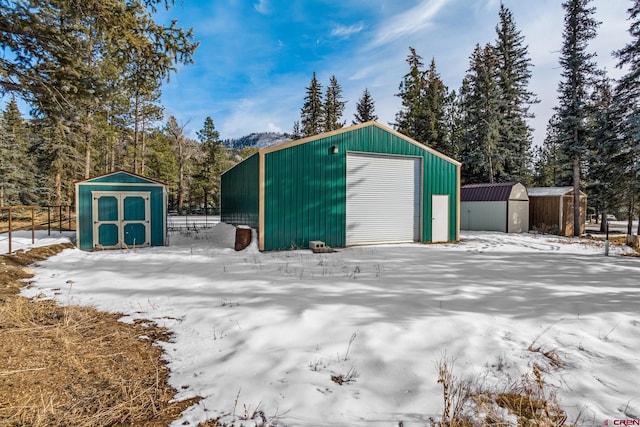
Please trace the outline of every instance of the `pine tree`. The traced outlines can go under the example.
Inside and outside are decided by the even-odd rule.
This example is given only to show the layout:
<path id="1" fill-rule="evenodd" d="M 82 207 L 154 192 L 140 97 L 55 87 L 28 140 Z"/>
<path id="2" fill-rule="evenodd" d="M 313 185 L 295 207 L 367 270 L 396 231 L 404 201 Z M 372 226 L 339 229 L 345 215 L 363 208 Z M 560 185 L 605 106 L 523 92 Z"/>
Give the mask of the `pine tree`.
<path id="1" fill-rule="evenodd" d="M 423 110 L 423 100 L 425 85 L 422 57 L 418 55 L 415 49 L 410 47 L 410 53 L 407 57 L 406 61 L 409 66 L 409 72 L 404 76 L 402 81 L 399 86 L 399 93 L 395 95 L 402 99 L 402 105 L 401 109 L 396 115 L 394 127 L 400 132 L 418 141 L 425 143 L 427 142 L 422 139 L 424 135 L 424 124 L 422 121 L 424 117 Z"/>
<path id="2" fill-rule="evenodd" d="M 103 137 L 108 113 L 103 109 L 124 92 L 136 103 L 147 98 L 150 89 L 159 87 L 159 82 L 173 72 L 177 63 L 190 64 L 198 43 L 193 42 L 191 30 L 182 30 L 174 20 L 169 26 L 154 22 L 155 5 L 162 4 L 163 0 L 96 0 L 83 5 L 74 0 L 61 0 L 53 2 L 42 0 L 0 2 L 0 43 L 6 54 L 0 60 L 0 89 L 5 93 L 10 92 L 17 93 L 28 102 L 39 117 L 49 119 L 39 123 L 52 125 L 57 137 L 48 136 L 44 141 L 67 144 L 66 149 L 56 151 L 64 156 L 69 155 L 68 164 L 50 177 L 55 186 L 53 199 L 61 200 L 67 196 L 60 193 L 76 179 L 88 175 L 97 169 L 94 163 L 97 159 L 102 170 L 105 150 L 98 143 L 114 144 Z M 84 162 L 81 169 L 75 167 L 79 157 Z M 62 183 L 57 182 L 63 175 L 71 181 Z M 134 157 L 139 154 L 137 149 L 132 152 Z M 164 2 L 167 7 L 174 2 Z M 134 158 L 134 167 L 139 164 Z"/>
<path id="3" fill-rule="evenodd" d="M 301 111 L 301 116 L 302 136 L 305 137 L 316 135 L 322 133 L 324 126 L 324 109 L 322 95 L 322 85 L 318 82 L 315 71 L 310 84 L 306 89 L 305 101 Z"/>
<path id="4" fill-rule="evenodd" d="M 470 61 L 470 67 L 464 79 L 461 91 L 462 100 L 464 136 L 462 141 L 461 154 L 463 166 L 462 173 L 463 183 L 479 183 L 500 181 L 504 170 L 504 154 L 499 145 L 500 113 L 499 115 L 500 95 L 495 78 L 497 66 L 497 60 L 494 49 L 489 45 L 482 47 L 476 45 Z"/>
<path id="5" fill-rule="evenodd" d="M 445 99 L 444 106 L 444 115 L 445 139 L 442 147 L 441 152 L 453 158 L 459 158 L 464 138 L 464 126 L 462 102 L 462 96 L 458 95 L 455 91 L 451 91 Z"/>
<path id="6" fill-rule="evenodd" d="M 619 121 L 616 115 L 616 110 L 613 99 L 613 84 L 603 71 L 601 78 L 596 83 L 588 103 L 589 109 L 588 123 L 591 129 L 589 135 L 588 166 L 585 173 L 590 204 L 596 208 L 596 214 L 602 213 L 605 219 L 607 213 L 613 212 L 621 203 L 621 197 L 624 193 L 625 180 L 621 180 L 619 176 L 624 176 L 624 171 L 619 162 L 611 160 L 618 158 L 620 145 L 617 135 L 617 125 Z M 604 221 L 601 225 L 601 230 L 604 231 Z"/>
<path id="7" fill-rule="evenodd" d="M 346 102 L 342 100 L 342 89 L 335 76 L 331 76 L 329 85 L 327 86 L 324 107 L 324 131 L 328 132 L 342 128 L 345 124 L 345 122 L 341 120 L 344 110 Z"/>
<path id="8" fill-rule="evenodd" d="M 592 0 L 568 0 L 562 4 L 565 11 L 563 38 L 563 43 L 560 60 L 560 64 L 562 68 L 562 80 L 558 86 L 559 100 L 559 105 L 556 109 L 559 121 L 558 125 L 559 139 L 564 153 L 572 164 L 572 184 L 574 191 L 574 235 L 579 236 L 581 231 L 580 210 L 580 198 L 581 168 L 588 148 L 587 105 L 588 91 L 596 71 L 595 54 L 587 52 L 588 44 L 591 39 L 595 38 L 597 28 L 599 24 L 593 17 L 596 9 L 587 7 Z"/>
<path id="9" fill-rule="evenodd" d="M 619 60 L 618 67 L 628 66 L 628 72 L 618 81 L 615 98 L 619 105 L 621 120 L 621 127 L 620 131 L 623 137 L 621 153 L 614 159 L 617 163 L 623 165 L 624 180 L 627 184 L 624 191 L 627 199 L 627 206 L 629 206 L 628 233 L 632 234 L 632 215 L 634 203 L 640 202 L 636 196 L 640 191 L 640 0 L 633 0 L 633 4 L 628 10 L 631 23 L 629 30 L 632 40 L 623 48 L 613 53 Z M 640 220 L 637 231 L 640 235 Z"/>
<path id="10" fill-rule="evenodd" d="M 153 129 L 150 133 L 148 139 L 147 168 L 148 176 L 166 183 L 168 188 L 169 205 L 174 209 L 177 205 L 177 192 L 178 172 L 178 164 L 176 155 L 167 135 L 161 129 Z"/>
<path id="11" fill-rule="evenodd" d="M 222 172 L 223 161 L 225 157 L 225 151 L 218 132 L 211 117 L 206 117 L 204 124 L 203 129 L 197 131 L 197 135 L 202 145 L 202 150 L 204 155 L 202 160 L 197 166 L 201 171 L 196 175 L 199 179 L 199 184 L 203 189 L 206 206 L 210 201 L 216 206 L 220 193 L 220 182 L 219 177 Z"/>
<path id="12" fill-rule="evenodd" d="M 351 121 L 353 125 L 370 121 L 374 121 L 378 120 L 378 116 L 375 113 L 375 104 L 370 93 L 367 88 L 365 88 L 356 106 L 356 112 L 354 115 L 354 120 Z"/>
<path id="13" fill-rule="evenodd" d="M 300 122 L 298 121 L 294 121 L 291 136 L 292 139 L 295 140 L 302 138 L 302 132 L 300 128 Z"/>
<path id="14" fill-rule="evenodd" d="M 566 157 L 562 152 L 558 135 L 558 117 L 555 113 L 548 122 L 547 129 L 547 134 L 542 146 L 537 147 L 534 158 L 534 185 L 540 187 L 557 186 L 562 185 L 566 180 L 570 178 L 571 171 L 566 169 L 567 162 Z"/>
<path id="15" fill-rule="evenodd" d="M 442 81 L 439 74 L 436 69 L 435 59 L 432 58 L 430 66 L 424 76 L 424 81 L 425 85 L 424 90 L 422 114 L 425 116 L 421 122 L 425 127 L 422 133 L 424 135 L 422 141 L 438 151 L 444 152 L 448 151 L 446 139 L 446 134 L 445 111 L 448 93 L 448 89 Z"/>
<path id="16" fill-rule="evenodd" d="M 526 184 L 530 183 L 530 169 L 532 161 L 531 145 L 532 141 L 532 131 L 526 120 L 534 116 L 529 109 L 531 104 L 538 102 L 528 87 L 531 76 L 531 70 L 532 64 L 528 54 L 528 48 L 524 43 L 524 37 L 516 27 L 511 11 L 501 4 L 499 14 L 499 23 L 496 27 L 497 39 L 495 43 L 495 50 L 497 62 L 497 73 L 496 78 L 500 95 L 500 111 L 499 147 L 505 155 L 503 181 L 520 181 Z"/>
<path id="17" fill-rule="evenodd" d="M 177 173 L 177 208 L 179 212 L 183 212 L 186 193 L 187 195 L 187 185 L 186 181 L 187 175 L 186 171 L 189 158 L 188 152 L 186 148 L 187 140 L 184 129 L 188 123 L 179 124 L 174 116 L 169 116 L 164 131 L 174 151 L 177 161 L 178 170 Z"/>

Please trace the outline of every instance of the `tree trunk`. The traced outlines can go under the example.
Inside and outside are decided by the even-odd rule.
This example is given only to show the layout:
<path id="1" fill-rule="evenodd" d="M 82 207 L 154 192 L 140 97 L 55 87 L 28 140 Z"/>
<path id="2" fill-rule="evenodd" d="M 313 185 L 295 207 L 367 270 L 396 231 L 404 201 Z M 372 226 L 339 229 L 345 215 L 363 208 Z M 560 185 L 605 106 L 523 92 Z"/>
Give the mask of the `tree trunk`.
<path id="1" fill-rule="evenodd" d="M 630 200 L 628 212 L 628 217 L 627 232 L 628 236 L 633 234 L 633 214 L 635 201 L 635 197 L 632 195 Z"/>
<path id="2" fill-rule="evenodd" d="M 55 174 L 54 183 L 54 205 L 57 206 L 61 206 L 62 204 L 62 180 L 61 173 L 58 169 Z"/>
<path id="3" fill-rule="evenodd" d="M 139 122 L 139 107 L 140 99 L 139 95 L 135 95 L 134 128 L 134 138 L 133 161 L 133 165 L 134 173 L 138 174 L 138 148 L 139 128 L 138 130 Z"/>
<path id="4" fill-rule="evenodd" d="M 574 229 L 573 236 L 581 236 L 581 226 L 580 203 L 580 164 L 578 156 L 576 155 L 573 161 L 573 184 L 574 196 L 573 201 Z"/>
<path id="5" fill-rule="evenodd" d="M 141 166 L 140 170 L 141 175 L 145 176 L 145 159 L 146 141 L 146 137 L 145 139 L 146 130 L 145 128 L 146 122 L 143 114 L 142 120 L 141 141 L 141 151 L 140 155 L 141 159 Z"/>
<path id="6" fill-rule="evenodd" d="M 178 147 L 179 153 L 178 157 L 179 165 L 178 190 L 178 209 L 181 214 L 183 210 L 184 198 L 184 167 L 183 148 L 183 144 L 180 139 L 178 142 Z"/>
<path id="7" fill-rule="evenodd" d="M 91 171 L 91 140 L 92 126 L 91 122 L 92 118 L 92 111 L 87 111 L 86 117 L 85 140 L 85 165 L 84 178 L 87 179 L 90 177 Z"/>

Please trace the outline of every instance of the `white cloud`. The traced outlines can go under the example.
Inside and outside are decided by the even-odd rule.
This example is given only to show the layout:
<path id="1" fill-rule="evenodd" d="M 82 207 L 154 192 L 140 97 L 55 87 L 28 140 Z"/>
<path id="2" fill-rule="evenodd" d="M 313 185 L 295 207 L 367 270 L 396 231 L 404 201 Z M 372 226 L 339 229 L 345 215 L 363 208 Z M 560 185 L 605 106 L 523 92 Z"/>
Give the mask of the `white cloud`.
<path id="1" fill-rule="evenodd" d="M 267 126 L 268 132 L 274 132 L 279 133 L 283 132 L 281 128 L 277 125 L 274 123 L 269 122 Z"/>
<path id="2" fill-rule="evenodd" d="M 259 2 L 258 3 L 254 5 L 255 10 L 260 13 L 265 15 L 269 13 L 269 9 L 268 0 L 259 0 Z"/>
<path id="3" fill-rule="evenodd" d="M 338 25 L 332 30 L 331 35 L 335 37 L 342 37 L 347 38 L 353 34 L 356 34 L 360 32 L 364 29 L 364 25 L 361 23 L 348 26 Z"/>
<path id="4" fill-rule="evenodd" d="M 415 33 L 431 25 L 433 19 L 437 14 L 450 0 L 422 0 L 417 6 L 393 17 L 380 27 L 374 40 L 371 44 L 371 47 L 377 47 L 398 39 L 408 34 Z"/>

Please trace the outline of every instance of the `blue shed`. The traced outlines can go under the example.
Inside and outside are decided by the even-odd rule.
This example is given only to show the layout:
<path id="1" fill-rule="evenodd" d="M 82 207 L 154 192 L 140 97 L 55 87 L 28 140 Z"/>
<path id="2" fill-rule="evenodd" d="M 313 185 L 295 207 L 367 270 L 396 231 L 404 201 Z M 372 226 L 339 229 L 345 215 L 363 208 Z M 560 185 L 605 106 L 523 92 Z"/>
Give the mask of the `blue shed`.
<path id="1" fill-rule="evenodd" d="M 76 234 L 76 246 L 84 250 L 113 249 L 130 247 L 163 246 L 166 242 L 167 187 L 164 183 L 126 171 L 118 171 L 76 182 L 76 213 L 77 217 Z"/>

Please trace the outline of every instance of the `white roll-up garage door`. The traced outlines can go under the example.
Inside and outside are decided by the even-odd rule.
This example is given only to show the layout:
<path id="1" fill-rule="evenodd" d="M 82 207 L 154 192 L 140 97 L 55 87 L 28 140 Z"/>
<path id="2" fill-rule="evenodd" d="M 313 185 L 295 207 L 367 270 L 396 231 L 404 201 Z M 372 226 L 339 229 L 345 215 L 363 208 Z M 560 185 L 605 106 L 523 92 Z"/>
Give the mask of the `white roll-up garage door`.
<path id="1" fill-rule="evenodd" d="M 420 241 L 420 231 L 422 174 L 421 157 L 394 156 L 371 154 L 347 153 L 346 245 L 389 242 L 407 242 Z"/>

